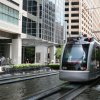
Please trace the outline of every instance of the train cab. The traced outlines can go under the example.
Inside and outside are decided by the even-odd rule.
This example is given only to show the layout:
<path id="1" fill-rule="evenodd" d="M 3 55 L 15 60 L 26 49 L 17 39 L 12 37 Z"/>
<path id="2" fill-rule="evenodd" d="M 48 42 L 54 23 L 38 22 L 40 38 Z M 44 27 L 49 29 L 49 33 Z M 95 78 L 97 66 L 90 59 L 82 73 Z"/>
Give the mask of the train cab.
<path id="1" fill-rule="evenodd" d="M 65 44 L 62 51 L 60 66 L 59 77 L 61 80 L 70 81 L 81 82 L 79 81 L 83 82 L 81 81 L 87 81 L 91 80 L 90 75 L 90 68 L 91 64 L 92 50 L 95 44 L 94 39 L 93 37 L 71 37 L 73 38 L 68 38 L 67 44 L 66 42 Z"/>

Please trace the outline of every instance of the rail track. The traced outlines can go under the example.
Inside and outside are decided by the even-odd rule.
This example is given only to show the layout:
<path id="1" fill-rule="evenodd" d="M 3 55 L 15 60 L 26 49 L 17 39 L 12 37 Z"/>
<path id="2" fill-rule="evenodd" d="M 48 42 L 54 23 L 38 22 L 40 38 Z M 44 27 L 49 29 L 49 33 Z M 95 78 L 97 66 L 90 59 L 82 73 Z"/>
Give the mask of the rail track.
<path id="1" fill-rule="evenodd" d="M 53 71 L 51 72 L 47 72 L 35 74 L 31 74 L 25 75 L 21 76 L 23 75 L 19 76 L 9 77 L 4 78 L 0 78 L 0 85 L 10 83 L 21 81 L 32 79 L 37 78 L 48 76 L 53 75 L 55 75 L 59 73 L 58 71 Z"/>
<path id="2" fill-rule="evenodd" d="M 79 95 L 84 91 L 95 84 L 99 81 L 100 81 L 100 78 L 99 78 L 94 81 L 92 81 L 84 83 L 71 83 L 69 84 L 67 83 L 61 86 L 45 91 L 42 91 L 28 96 L 20 99 L 21 100 L 72 100 Z"/>

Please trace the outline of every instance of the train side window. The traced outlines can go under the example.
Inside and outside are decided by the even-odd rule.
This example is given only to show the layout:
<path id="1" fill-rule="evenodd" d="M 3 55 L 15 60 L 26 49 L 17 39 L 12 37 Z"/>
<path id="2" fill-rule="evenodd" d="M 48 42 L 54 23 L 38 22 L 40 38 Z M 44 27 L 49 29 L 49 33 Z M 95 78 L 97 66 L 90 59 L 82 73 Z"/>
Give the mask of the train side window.
<path id="1" fill-rule="evenodd" d="M 97 46 L 96 49 L 96 64 L 97 68 L 100 68 L 100 47 Z"/>
<path id="2" fill-rule="evenodd" d="M 92 51 L 91 60 L 91 67 L 94 68 L 96 67 L 96 51 L 95 44 Z"/>

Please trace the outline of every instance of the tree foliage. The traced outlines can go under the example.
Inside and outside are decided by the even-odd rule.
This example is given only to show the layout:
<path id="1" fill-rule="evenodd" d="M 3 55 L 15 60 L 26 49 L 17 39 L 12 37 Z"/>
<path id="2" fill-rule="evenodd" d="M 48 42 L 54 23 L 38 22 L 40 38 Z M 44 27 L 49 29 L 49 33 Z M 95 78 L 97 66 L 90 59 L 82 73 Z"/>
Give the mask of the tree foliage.
<path id="1" fill-rule="evenodd" d="M 55 54 L 56 58 L 58 58 L 58 60 L 61 56 L 62 51 L 63 47 L 63 45 L 61 46 L 56 49 L 56 53 Z"/>
<path id="2" fill-rule="evenodd" d="M 93 49 L 92 54 L 92 61 L 95 60 L 95 57 L 96 57 L 96 60 L 99 61 L 100 61 L 100 49 Z"/>
<path id="3" fill-rule="evenodd" d="M 96 60 L 100 61 L 100 49 L 96 49 Z"/>
<path id="4" fill-rule="evenodd" d="M 31 55 L 35 55 L 34 52 L 34 46 L 33 48 L 31 47 L 26 47 L 26 50 L 27 54 Z"/>

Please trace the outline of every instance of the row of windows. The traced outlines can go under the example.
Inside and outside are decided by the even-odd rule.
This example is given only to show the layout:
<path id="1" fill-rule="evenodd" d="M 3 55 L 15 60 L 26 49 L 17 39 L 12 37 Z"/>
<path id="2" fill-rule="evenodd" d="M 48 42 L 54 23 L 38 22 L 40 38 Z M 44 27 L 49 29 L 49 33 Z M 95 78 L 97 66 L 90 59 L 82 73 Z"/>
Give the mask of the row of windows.
<path id="1" fill-rule="evenodd" d="M 42 28 L 44 28 L 50 31 L 51 29 L 53 32 L 54 28 L 54 25 L 52 26 L 49 25 L 44 23 L 43 25 L 42 23 Z M 60 26 L 62 25 L 56 24 L 55 26 L 56 30 L 62 31 L 64 29 Z"/>
<path id="2" fill-rule="evenodd" d="M 16 25 L 18 25 L 18 18 L 19 14 L 18 11 L 11 8 L 1 3 L 0 4 L 0 20 L 2 20 L 9 23 Z"/>
<path id="3" fill-rule="evenodd" d="M 26 0 L 25 3 L 23 3 L 23 10 L 28 11 L 28 13 L 33 14 L 31 15 L 37 16 L 37 3 L 38 2 L 34 1 L 30 0 L 32 1 L 28 1 L 28 7 L 27 7 L 26 3 L 27 5 L 26 1 L 27 2 Z M 41 17 L 42 15 L 42 5 L 40 3 L 39 8 L 39 18 L 43 18 Z M 32 4 L 31 5 L 31 3 L 32 3 Z"/>
<path id="4" fill-rule="evenodd" d="M 55 11 L 56 6 L 57 8 L 57 10 L 63 10 L 65 8 L 63 6 L 65 5 L 60 5 L 59 3 L 59 7 L 57 4 L 53 6 L 52 4 L 52 6 L 46 3 L 44 3 L 43 8 L 49 9 L 50 10 Z"/>
<path id="5" fill-rule="evenodd" d="M 11 8 L 1 3 L 0 4 L 0 12 L 3 13 L 4 13 L 13 17 L 18 18 L 19 14 L 18 11 Z"/>
<path id="6" fill-rule="evenodd" d="M 78 30 L 77 32 L 71 32 L 72 35 L 78 35 L 79 34 Z M 69 34 L 68 31 L 67 34 Z"/>
<path id="7" fill-rule="evenodd" d="M 10 23 L 16 25 L 18 25 L 18 19 L 15 18 L 7 15 L 5 14 L 0 13 L 0 20 Z"/>
<path id="8" fill-rule="evenodd" d="M 46 17 L 52 16 L 50 17 L 55 17 L 56 14 L 58 17 L 63 17 L 64 15 L 63 10 L 62 12 L 58 12 L 58 10 L 56 13 L 51 11 L 46 12 L 45 10 L 43 13 L 43 16 L 48 16 Z"/>
<path id="9" fill-rule="evenodd" d="M 63 44 L 63 39 L 61 42 L 61 39 L 49 37 L 50 36 L 44 35 L 42 34 L 43 39 L 54 42 L 58 43 Z"/>
<path id="10" fill-rule="evenodd" d="M 28 34 L 29 35 L 36 36 L 37 30 L 36 26 L 36 22 L 30 19 L 23 16 L 22 19 L 22 33 Z M 41 34 L 40 36 L 41 32 L 41 24 L 39 24 L 39 31 L 40 35 L 39 33 L 39 38 L 41 38 Z"/>
<path id="11" fill-rule="evenodd" d="M 78 14 L 71 14 L 71 17 L 78 17 L 80 15 Z M 69 17 L 69 14 L 65 14 L 65 17 Z"/>
<path id="12" fill-rule="evenodd" d="M 59 39 L 57 36 L 54 38 L 50 36 L 48 36 L 44 34 L 42 35 L 45 36 L 46 39 L 50 38 L 51 39 L 56 39 L 61 41 L 61 39 L 64 39 L 62 38 Z"/>
<path id="13" fill-rule="evenodd" d="M 71 5 L 79 5 L 79 2 L 71 2 Z M 65 2 L 65 5 L 69 5 L 69 2 Z"/>
<path id="14" fill-rule="evenodd" d="M 80 27 L 78 26 L 74 25 L 76 26 L 71 26 L 71 29 L 76 29 Z M 69 27 L 68 26 L 68 28 L 69 28 Z"/>
<path id="15" fill-rule="evenodd" d="M 79 8 L 71 8 L 71 11 L 79 11 Z M 65 8 L 65 11 L 69 11 L 69 8 Z"/>
<path id="16" fill-rule="evenodd" d="M 35 26 L 38 25 L 37 23 L 32 21 L 31 19 L 25 18 L 23 16 L 23 19 L 22 28 L 23 26 L 22 31 L 24 33 L 26 33 L 30 35 L 34 35 L 35 36 L 39 34 L 40 37 L 41 33 L 41 30 L 42 30 L 43 39 L 47 39 L 51 41 L 53 40 L 49 38 L 51 37 L 49 36 L 51 36 L 55 37 L 53 36 L 54 34 L 54 30 L 55 30 L 56 33 L 55 34 L 58 34 L 57 37 L 58 38 L 61 40 L 63 37 L 63 30 L 61 26 L 61 24 L 63 25 L 64 16 L 62 14 L 64 10 L 63 6 L 62 8 L 59 7 L 59 12 L 56 13 L 56 16 L 55 15 L 55 4 L 53 5 L 52 3 L 52 6 L 48 4 L 46 6 L 44 2 L 43 2 L 44 3 L 43 10 L 42 27 L 42 29 L 41 29 L 41 25 L 39 25 L 39 29 Z M 41 16 L 42 18 L 42 5 L 39 5 L 39 10 L 37 7 L 37 2 L 33 4 L 35 5 L 32 4 L 33 0 L 29 0 L 28 2 L 25 0 L 27 2 L 23 4 L 23 9 L 36 16 L 37 16 L 37 10 L 41 11 L 39 12 L 39 16 Z M 58 25 L 60 26 L 56 26 L 54 29 L 54 26 L 55 20 L 57 24 L 57 25 L 60 24 Z M 53 2 L 56 0 L 51 0 L 53 1 L 49 0 L 51 1 L 49 2 Z M 55 29 L 56 27 L 57 29 L 57 30 Z M 38 29 L 39 31 L 39 32 L 37 31 Z M 53 10 L 54 12 L 51 11 Z M 25 28 L 26 25 L 26 30 Z M 48 38 L 45 37 L 50 37 Z M 27 6 L 28 4 L 28 8 Z M 62 5 L 58 5 L 60 6 Z M 48 6 L 48 10 L 47 8 Z M 54 19 L 56 18 L 56 20 Z M 57 39 L 56 41 L 58 41 Z"/>
<path id="17" fill-rule="evenodd" d="M 79 19 L 75 20 L 71 20 L 71 23 L 78 23 L 79 21 Z M 69 20 L 64 20 L 68 22 L 66 23 L 69 23 Z"/>

